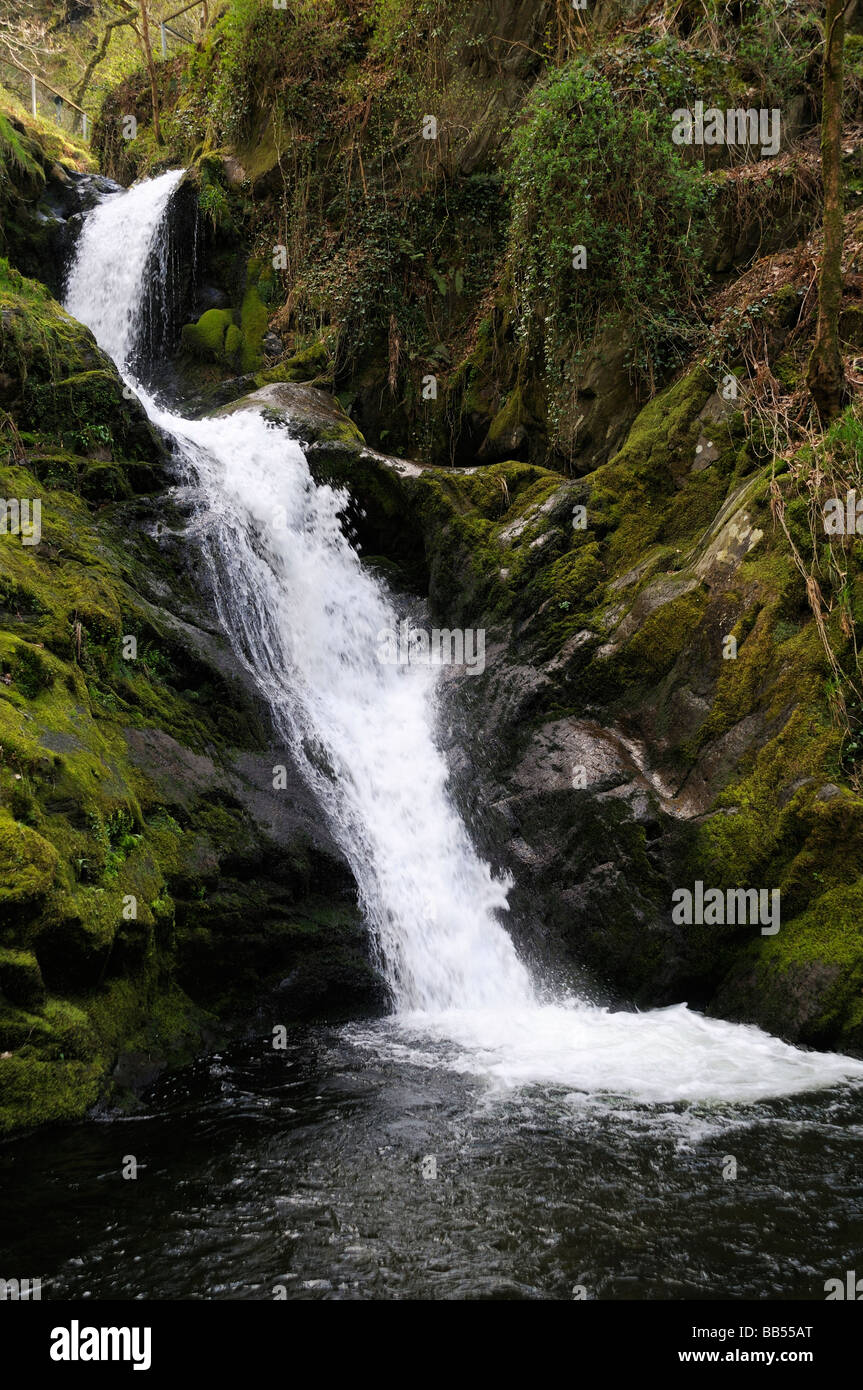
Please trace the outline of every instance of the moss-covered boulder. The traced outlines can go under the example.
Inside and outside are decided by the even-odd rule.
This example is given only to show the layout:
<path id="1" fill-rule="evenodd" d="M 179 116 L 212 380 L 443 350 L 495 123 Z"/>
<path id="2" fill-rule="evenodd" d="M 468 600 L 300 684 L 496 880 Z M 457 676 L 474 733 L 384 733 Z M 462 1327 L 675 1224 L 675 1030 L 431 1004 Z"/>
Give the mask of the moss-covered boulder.
<path id="1" fill-rule="evenodd" d="M 20 271 L 47 284 L 56 295 L 61 291 L 65 259 L 70 251 L 68 219 L 85 206 L 95 163 L 86 145 L 55 124 L 34 115 L 11 93 L 0 85 L 0 255 L 9 257 Z"/>
<path id="2" fill-rule="evenodd" d="M 45 988 L 38 962 L 32 953 L 0 947 L 0 993 L 11 1003 L 31 1013 L 41 1011 L 45 1004 L 46 998 Z"/>
<path id="3" fill-rule="evenodd" d="M 240 343 L 239 331 L 234 323 L 233 315 L 230 310 L 211 309 L 204 312 L 196 323 L 184 325 L 182 331 L 182 343 L 185 350 L 196 359 L 227 364 L 235 360 Z"/>
<path id="4" fill-rule="evenodd" d="M 67 314 L 42 285 L 21 275 L 8 261 L 0 260 L 0 408 L 16 420 L 18 431 L 39 432 L 50 439 L 52 449 L 66 449 L 77 455 L 104 453 L 122 480 L 127 460 L 135 465 L 135 486 L 143 491 L 149 467 L 152 487 L 164 482 L 164 450 L 138 401 L 124 393 L 123 383 L 110 359 L 98 347 L 90 331 Z"/>
<path id="5" fill-rule="evenodd" d="M 58 856 L 53 846 L 33 829 L 14 820 L 10 814 L 0 809 L 0 915 L 0 921 L 7 924 L 20 920 L 39 906 L 47 896 L 54 882 L 58 866 Z"/>

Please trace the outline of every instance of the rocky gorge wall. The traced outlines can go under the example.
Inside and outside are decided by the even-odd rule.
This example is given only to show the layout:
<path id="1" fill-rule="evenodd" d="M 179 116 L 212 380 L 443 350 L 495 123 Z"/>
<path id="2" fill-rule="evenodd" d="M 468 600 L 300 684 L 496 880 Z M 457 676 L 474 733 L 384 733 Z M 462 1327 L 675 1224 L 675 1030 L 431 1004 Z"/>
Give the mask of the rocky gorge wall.
<path id="1" fill-rule="evenodd" d="M 202 565 L 185 536 L 187 517 L 174 489 L 174 462 L 88 330 L 67 315 L 43 285 L 2 259 L 0 266 L 0 415 L 4 451 L 0 482 L 6 516 L 0 550 L 0 1131 L 80 1116 L 97 1101 L 124 1105 L 167 1064 L 188 1059 L 264 1002 L 287 1024 L 309 1017 L 339 1017 L 381 1007 L 385 998 L 356 908 L 352 877 L 295 772 L 278 792 L 272 770 L 286 763 L 263 708 L 218 629 Z M 62 253 L 67 217 L 91 195 L 91 175 L 44 161 L 38 224 L 52 228 L 44 280 Z M 37 212 L 32 183 L 17 183 L 19 226 Z M 42 151 L 38 133 L 17 121 L 36 161 Z"/>
<path id="2" fill-rule="evenodd" d="M 481 849 L 513 876 L 511 927 L 537 968 L 615 1002 L 690 1003 L 818 1047 L 863 1047 L 863 959 L 856 846 L 861 824 L 855 659 L 861 595 L 856 543 L 828 552 L 813 534 L 812 513 L 826 484 L 855 483 L 863 439 L 855 406 L 829 431 L 804 431 L 803 376 L 814 324 L 812 268 L 818 245 L 816 8 L 605 3 L 587 9 L 496 0 L 472 4 L 237 4 L 218 18 L 200 51 L 160 66 L 166 146 L 153 142 L 144 78 L 131 78 L 105 102 L 93 146 L 102 175 L 125 181 L 166 166 L 187 165 L 202 227 L 198 282 L 187 286 L 165 377 L 196 414 L 255 398 L 305 441 L 316 476 L 348 487 L 360 551 L 443 627 L 486 630 L 485 673 L 446 680 L 444 722 L 455 792 Z M 382 1005 L 348 874 L 300 785 L 272 794 L 267 720 L 230 657 L 183 539 L 182 504 L 169 498 L 170 463 L 89 334 L 66 317 L 35 278 L 58 295 L 56 244 L 79 182 L 19 120 L 41 178 L 7 158 L 4 189 L 12 203 L 0 308 L 0 400 L 6 449 L 2 495 L 44 498 L 43 540 L 31 550 L 3 535 L 0 801 L 6 842 L 0 946 L 0 1095 L 9 1127 L 78 1115 L 107 1089 L 199 1046 L 267 980 L 286 979 L 286 1016 L 346 1014 Z M 668 141 L 669 112 L 697 101 L 782 109 L 785 141 L 774 158 L 713 149 L 700 164 Z M 863 348 L 859 214 L 861 39 L 848 38 L 846 284 L 841 328 L 849 365 Z M 749 925 L 675 925 L 671 894 L 696 883 L 781 890 L 782 928 L 770 937 Z M 136 633 L 143 656 L 132 670 L 120 654 L 123 634 Z M 130 891 L 147 907 L 133 924 L 117 908 Z M 570 253 L 583 243 L 591 273 L 580 282 Z M 132 112 L 140 133 L 125 142 L 120 117 Z"/>

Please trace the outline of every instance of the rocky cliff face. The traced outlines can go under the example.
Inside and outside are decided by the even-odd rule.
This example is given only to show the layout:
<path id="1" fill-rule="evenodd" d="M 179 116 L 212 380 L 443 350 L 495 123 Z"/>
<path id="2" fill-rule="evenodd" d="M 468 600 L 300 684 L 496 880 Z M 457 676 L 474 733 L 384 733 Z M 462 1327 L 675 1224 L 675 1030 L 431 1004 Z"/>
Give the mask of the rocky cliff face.
<path id="1" fill-rule="evenodd" d="M 268 997 L 279 1021 L 344 1016 L 382 1007 L 385 991 L 371 966 L 351 876 L 282 748 L 274 746 L 268 717 L 218 629 L 202 568 L 185 536 L 186 518 L 171 458 L 89 332 L 66 314 L 43 286 L 0 260 L 0 419 L 4 452 L 0 476 L 4 522 L 0 557 L 0 1130 L 79 1116 L 103 1096 L 123 1105 L 167 1063 L 189 1057 Z M 26 203 L 33 188 L 20 185 L 21 219 L 39 223 L 53 265 L 76 211 L 74 190 L 89 198 L 90 180 L 71 169 L 47 176 L 41 206 Z M 274 789 L 274 768 L 288 764 L 287 787 Z"/>
<path id="2" fill-rule="evenodd" d="M 573 975 L 598 997 L 656 1005 L 682 1000 L 812 1045 L 860 1048 L 859 883 L 853 856 L 863 805 L 842 759 L 843 736 L 825 701 L 826 652 L 771 502 L 772 470 L 750 458 L 741 413 L 725 408 L 706 372 L 697 368 L 643 409 L 618 456 L 578 482 L 524 463 L 469 470 L 403 469 L 348 446 L 319 460 L 319 476 L 348 484 L 358 499 L 360 536 L 368 552 L 389 555 L 407 581 L 427 585 L 434 620 L 442 625 L 486 628 L 487 663 L 484 675 L 450 676 L 446 728 L 460 801 L 482 848 L 513 875 L 512 925 L 540 972 Z M 781 928 L 770 935 L 751 923 L 674 923 L 673 892 L 697 883 L 720 888 L 764 886 L 781 890 Z M 579 507 L 586 507 L 586 529 L 572 526 Z"/>

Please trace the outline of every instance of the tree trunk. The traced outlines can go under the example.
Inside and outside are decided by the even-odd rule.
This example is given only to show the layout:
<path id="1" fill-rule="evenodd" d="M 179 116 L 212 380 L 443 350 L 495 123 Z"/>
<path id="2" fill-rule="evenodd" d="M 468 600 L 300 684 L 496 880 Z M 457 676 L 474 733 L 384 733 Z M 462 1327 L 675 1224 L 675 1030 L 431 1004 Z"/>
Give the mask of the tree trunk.
<path id="1" fill-rule="evenodd" d="M 844 26 L 844 0 L 827 0 L 826 10 L 821 131 L 821 163 L 824 195 L 823 216 L 823 251 L 819 282 L 819 306 L 815 341 L 807 372 L 807 385 L 821 416 L 828 420 L 839 412 L 845 392 L 844 370 L 839 343 L 839 313 L 842 293 L 843 195 L 841 162 Z"/>
<path id="2" fill-rule="evenodd" d="M 135 18 L 134 14 L 113 19 L 106 24 L 99 46 L 95 54 L 90 58 L 81 81 L 74 94 L 75 103 L 81 104 L 93 73 L 106 55 L 113 32 L 119 26 L 130 25 L 134 26 Z"/>
<path id="3" fill-rule="evenodd" d="M 148 0 L 139 0 L 139 6 L 141 22 L 141 40 L 150 81 L 153 113 L 153 120 L 154 134 L 157 144 L 162 144 L 160 123 L 158 89 L 155 65 L 153 60 L 150 42 L 148 11 L 147 6 Z"/>

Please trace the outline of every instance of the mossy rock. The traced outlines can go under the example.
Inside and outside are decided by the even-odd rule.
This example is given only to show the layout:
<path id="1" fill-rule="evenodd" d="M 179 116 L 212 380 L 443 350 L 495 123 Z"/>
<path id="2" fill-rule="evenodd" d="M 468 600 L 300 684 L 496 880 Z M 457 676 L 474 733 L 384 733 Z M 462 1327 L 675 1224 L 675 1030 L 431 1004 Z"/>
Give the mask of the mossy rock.
<path id="1" fill-rule="evenodd" d="M 16 1054 L 7 1058 L 0 1058 L 0 1136 L 17 1130 L 54 1123 L 81 1119 L 98 1098 L 103 1084 L 104 1068 L 97 1062 L 42 1060 L 38 1058 Z"/>
<path id="2" fill-rule="evenodd" d="M 331 369 L 330 356 L 324 341 L 318 341 L 295 353 L 284 361 L 260 374 L 259 385 L 281 382 L 308 382 L 327 376 Z"/>
<path id="3" fill-rule="evenodd" d="M 99 349 L 90 330 L 67 314 L 40 283 L 27 279 L 0 258 L 0 407 L 13 415 L 20 430 L 35 430 L 51 436 L 55 450 L 58 443 L 79 454 L 94 448 L 106 450 L 122 473 L 123 460 L 130 458 L 163 466 L 165 453 L 139 402 L 125 398 L 123 383 L 112 361 Z"/>
<path id="4" fill-rule="evenodd" d="M 486 438 L 479 451 L 481 458 L 491 461 L 498 459 L 514 459 L 527 452 L 531 442 L 531 435 L 537 435 L 544 440 L 545 432 L 545 404 L 537 384 L 519 382 L 508 396 L 505 402 L 492 419 Z"/>
<path id="5" fill-rule="evenodd" d="M 0 947 L 0 991 L 13 1004 L 32 1013 L 37 1013 L 44 1007 L 46 996 L 45 986 L 36 957 L 30 952 Z"/>
<path id="6" fill-rule="evenodd" d="M 245 373 L 257 371 L 261 366 L 263 355 L 262 344 L 268 321 L 268 311 L 258 292 L 257 284 L 251 284 L 247 289 L 243 299 L 240 318 L 241 347 L 240 358 L 240 370 Z"/>
<path id="7" fill-rule="evenodd" d="M 211 363 L 245 374 L 255 373 L 262 365 L 262 342 L 267 326 L 268 312 L 254 285 L 250 285 L 245 292 L 239 318 L 229 309 L 210 309 L 204 312 L 196 323 L 184 325 L 181 332 L 182 347 L 191 358 L 202 363 Z"/>
<path id="8" fill-rule="evenodd" d="M 243 342 L 243 337 L 241 329 L 236 325 L 231 323 L 225 335 L 224 346 L 224 354 L 226 358 L 231 359 L 235 358 L 241 350 Z"/>
<path id="9" fill-rule="evenodd" d="M 25 105 L 4 88 L 0 86 L 0 248 L 26 275 L 36 275 L 59 290 L 62 266 L 63 223 L 57 220 L 50 206 L 46 208 L 46 191 L 67 184 L 68 171 L 95 168 L 87 148 L 53 123 L 33 116 Z"/>
<path id="10" fill-rule="evenodd" d="M 214 414 L 218 416 L 232 414 L 248 410 L 258 411 L 274 421 L 283 423 L 292 436 L 300 438 L 307 443 L 326 443 L 346 446 L 355 454 L 364 442 L 359 429 L 342 410 L 335 398 L 318 388 L 298 383 L 272 382 L 218 409 Z"/>
<path id="11" fill-rule="evenodd" d="M 825 1047 L 841 1047 L 863 1053 L 863 881 L 833 887 L 814 899 L 807 911 L 789 921 L 783 921 L 777 935 L 751 946 L 736 963 L 718 992 L 714 1008 L 738 1019 L 756 1019 L 763 1026 L 793 1042 Z"/>
<path id="12" fill-rule="evenodd" d="M 58 867 L 58 855 L 54 847 L 37 832 L 13 819 L 6 811 L 0 808 L 0 912 L 5 923 L 14 920 L 43 901 L 53 885 Z"/>
<path id="13" fill-rule="evenodd" d="M 229 331 L 235 328 L 232 311 L 224 309 L 211 309 L 204 312 L 195 324 L 184 324 L 181 333 L 182 346 L 189 354 L 198 360 L 209 362 L 225 363 L 228 359 L 228 350 L 226 342 Z M 235 352 L 239 343 L 238 336 L 239 330 L 235 330 L 230 351 Z"/>

